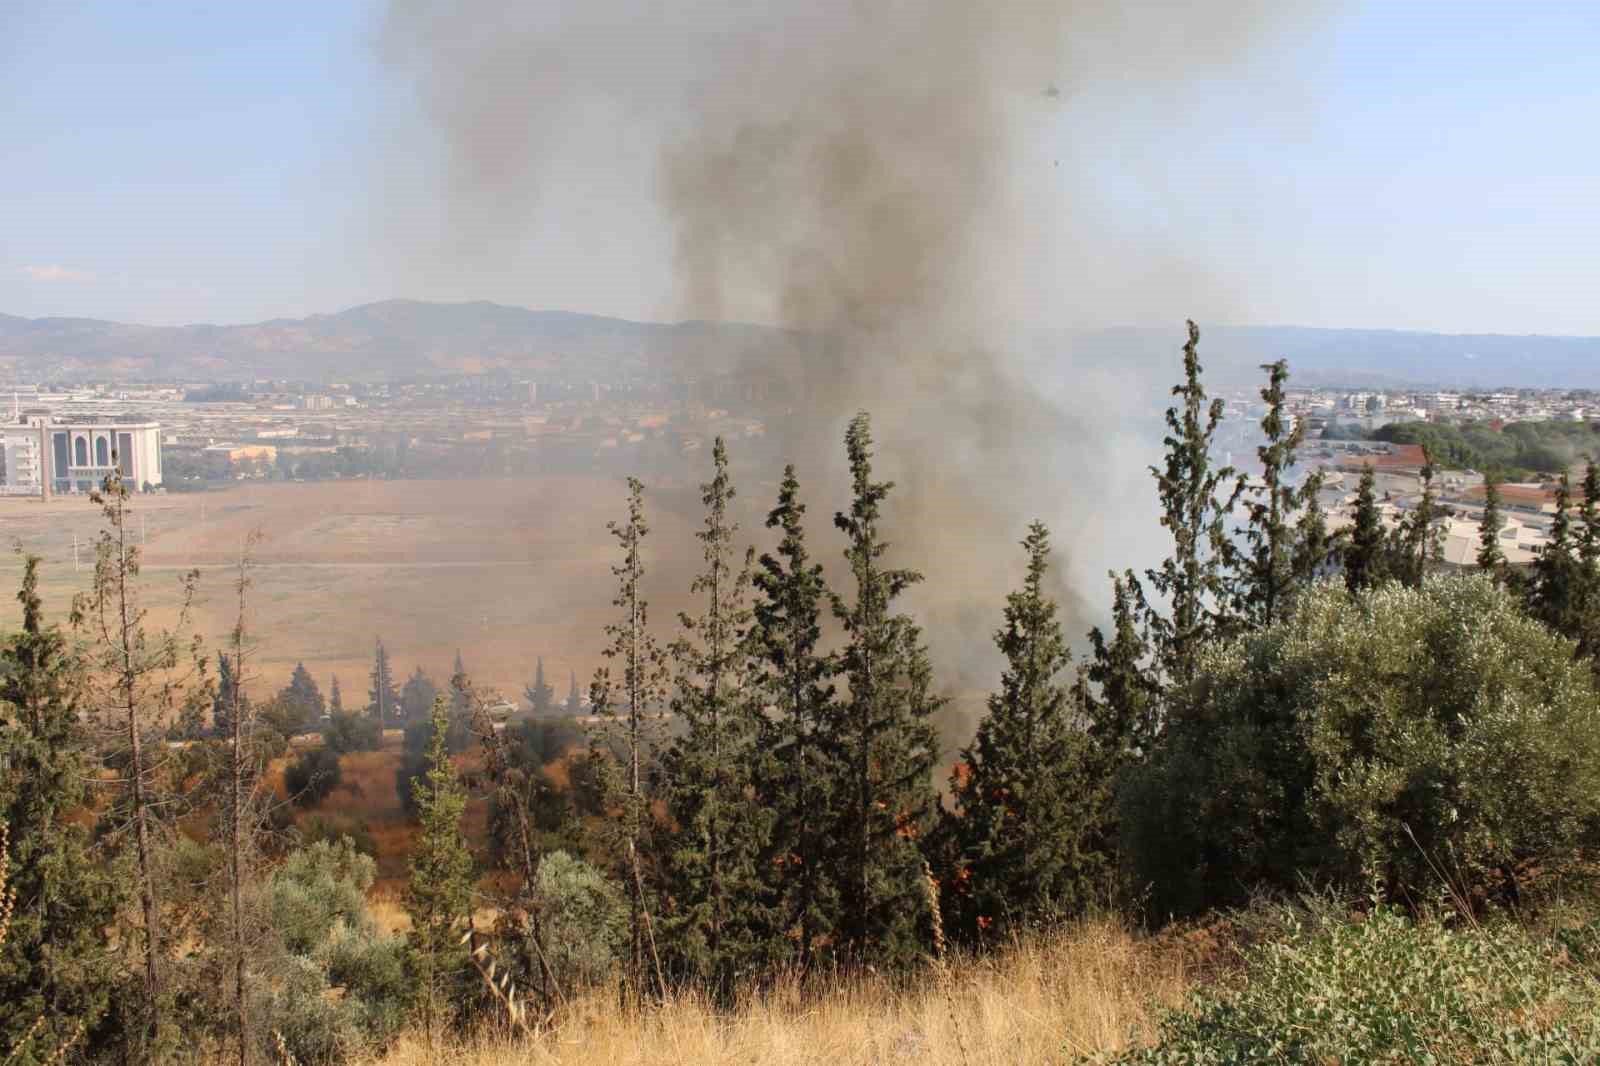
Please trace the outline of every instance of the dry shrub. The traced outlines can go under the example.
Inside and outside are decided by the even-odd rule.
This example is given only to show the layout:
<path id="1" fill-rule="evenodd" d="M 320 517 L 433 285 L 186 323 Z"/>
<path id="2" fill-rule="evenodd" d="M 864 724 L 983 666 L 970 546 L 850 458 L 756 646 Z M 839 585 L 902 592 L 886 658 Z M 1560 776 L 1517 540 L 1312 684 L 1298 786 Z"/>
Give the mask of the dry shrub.
<path id="1" fill-rule="evenodd" d="M 934 1065 L 1058 1063 L 1079 1054 L 1118 1050 L 1150 1038 L 1160 1009 L 1177 1005 L 1189 985 L 1183 953 L 1140 938 L 1113 922 L 1087 922 L 1018 944 L 985 961 L 954 961 L 947 993 L 931 972 L 900 981 L 878 977 L 843 980 L 820 991 L 789 982 L 724 1014 L 693 996 L 682 996 L 640 1015 L 619 1014 L 615 991 L 598 991 L 569 1007 L 554 1029 L 534 1041 L 515 1042 L 489 1034 L 441 1053 L 420 1039 L 402 1041 L 380 1066 L 417 1066 L 450 1063 L 460 1066 L 509 1066 L 516 1064 L 651 1066 L 682 1063 L 760 1063 L 764 1066 L 839 1066 L 903 1062 Z"/>

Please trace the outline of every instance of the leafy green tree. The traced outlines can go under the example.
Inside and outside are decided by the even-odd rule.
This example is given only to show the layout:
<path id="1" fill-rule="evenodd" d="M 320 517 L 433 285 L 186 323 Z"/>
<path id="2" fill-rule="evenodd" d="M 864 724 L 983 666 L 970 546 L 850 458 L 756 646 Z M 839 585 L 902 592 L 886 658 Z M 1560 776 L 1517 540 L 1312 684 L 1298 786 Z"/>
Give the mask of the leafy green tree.
<path id="1" fill-rule="evenodd" d="M 1388 577 L 1389 553 L 1376 494 L 1375 472 L 1369 463 L 1364 466 L 1354 507 L 1351 534 L 1345 546 L 1343 558 L 1346 585 L 1350 592 L 1356 593 L 1376 586 Z"/>
<path id="2" fill-rule="evenodd" d="M 755 971 L 768 948 L 758 863 L 770 831 L 771 813 L 748 802 L 755 782 L 756 741 L 763 723 L 762 706 L 756 696 L 747 642 L 752 617 L 748 601 L 753 557 L 748 552 L 741 568 L 734 570 L 736 528 L 727 511 L 735 496 L 724 440 L 719 436 L 713 443 L 713 478 L 701 486 L 706 517 L 697 537 L 702 543 L 704 570 L 691 582 L 690 595 L 703 598 L 699 616 L 679 615 L 684 634 L 669 649 L 675 673 L 671 706 L 682 728 L 664 754 L 666 808 L 676 832 L 665 838 L 664 884 L 674 906 L 665 926 L 681 968 L 726 1001 L 733 994 L 736 980 Z"/>
<path id="3" fill-rule="evenodd" d="M 1494 477 L 1485 476 L 1485 505 L 1479 525 L 1479 538 L 1480 546 L 1476 559 L 1477 566 L 1498 580 L 1502 577 L 1507 561 L 1500 543 L 1500 533 L 1505 524 L 1500 505 L 1501 500 L 1498 482 Z"/>
<path id="4" fill-rule="evenodd" d="M 650 852 L 647 836 L 652 827 L 644 768 L 658 742 L 660 707 L 665 696 L 668 677 L 665 657 L 648 624 L 648 603 L 643 593 L 645 570 L 642 548 L 649 531 L 644 512 L 642 482 L 629 477 L 627 519 L 607 525 L 622 552 L 622 562 L 611 569 L 619 584 L 613 603 L 622 616 L 604 627 L 611 642 L 602 654 L 608 663 L 597 671 L 591 687 L 591 702 L 598 722 L 591 738 L 594 765 L 601 771 L 600 785 L 609 818 L 606 837 L 618 859 L 618 876 L 627 887 L 629 902 L 629 946 L 623 994 L 636 1000 L 643 997 L 646 971 L 646 921 L 645 874 L 640 854 Z M 620 663 L 620 676 L 613 677 L 610 663 Z"/>
<path id="5" fill-rule="evenodd" d="M 95 773 L 83 731 L 84 695 L 80 679 L 82 666 L 59 627 L 46 623 L 38 587 L 38 557 L 23 558 L 23 578 L 17 597 L 22 613 L 22 627 L 0 646 L 0 826 L 9 827 L 9 870 L 0 867 L 0 912 L 8 897 L 13 904 L 0 944 L 0 1046 L 23 1053 L 24 1036 L 42 1018 L 30 1044 L 42 1055 L 66 1041 L 78 1022 L 86 1028 L 88 1049 L 95 1051 L 115 1037 L 104 1030 L 113 992 L 119 980 L 118 959 L 104 949 L 104 932 L 116 926 L 123 897 L 123 869 L 93 852 L 88 832 L 74 816 L 86 803 L 85 784 Z M 25 1053 L 16 1061 L 32 1063 Z"/>
<path id="6" fill-rule="evenodd" d="M 1256 449 L 1263 473 L 1259 485 L 1241 474 L 1234 495 L 1245 503 L 1248 519 L 1243 531 L 1245 550 L 1239 554 L 1238 572 L 1233 583 L 1233 609 L 1244 623 L 1255 626 L 1267 625 L 1283 616 L 1289 608 L 1296 578 L 1295 565 L 1296 532 L 1291 520 L 1304 504 L 1303 492 L 1289 477 L 1304 435 L 1304 422 L 1294 422 L 1287 410 L 1288 363 L 1281 359 L 1261 367 L 1268 373 L 1268 385 L 1259 391 L 1267 409 L 1260 425 L 1266 442 Z"/>
<path id="7" fill-rule="evenodd" d="M 1193 321 L 1187 322 L 1188 338 L 1183 350 L 1184 382 L 1171 390 L 1182 404 L 1166 409 L 1165 468 L 1150 467 L 1158 486 L 1163 524 L 1174 541 L 1172 553 L 1145 576 L 1155 591 L 1169 605 L 1167 615 L 1147 606 L 1145 612 L 1164 682 L 1181 686 L 1192 677 L 1199 654 L 1208 641 L 1235 628 L 1227 610 L 1226 581 L 1233 564 L 1234 551 L 1225 526 L 1238 494 L 1222 500 L 1223 487 L 1237 476 L 1233 467 L 1212 467 L 1211 446 L 1226 409 L 1222 399 L 1207 400 L 1198 353 L 1200 331 Z M 1141 589 L 1137 590 L 1141 603 L 1146 602 Z"/>
<path id="8" fill-rule="evenodd" d="M 534 680 L 525 687 L 524 695 L 529 705 L 532 714 L 542 717 L 550 714 L 554 705 L 554 689 L 546 683 L 543 658 L 538 657 Z"/>
<path id="9" fill-rule="evenodd" d="M 1477 574 L 1432 579 L 1416 590 L 1393 583 L 1354 596 L 1326 583 L 1310 591 L 1291 619 L 1209 651 L 1159 751 L 1123 792 L 1125 841 L 1138 884 L 1149 887 L 1152 914 L 1163 917 L 1239 903 L 1258 886 L 1291 893 L 1307 882 L 1365 896 L 1375 887 L 1395 901 L 1431 898 L 1440 890 L 1436 863 L 1448 863 L 1452 882 L 1469 898 L 1517 898 L 1519 871 L 1532 864 L 1551 876 L 1578 863 L 1600 839 L 1600 704 L 1589 669 L 1573 660 L 1573 645 L 1526 616 L 1509 593 Z"/>
<path id="10" fill-rule="evenodd" d="M 387 651 L 381 639 L 377 639 L 375 649 L 374 664 L 369 676 L 370 682 L 367 713 L 377 720 L 381 728 L 386 728 L 397 721 L 400 711 L 400 698 Z"/>
<path id="11" fill-rule="evenodd" d="M 1095 830 L 1110 796 L 1109 781 L 1096 774 L 1067 679 L 1072 662 L 1053 601 L 1044 589 L 1050 554 L 1048 529 L 1035 521 L 1023 543 L 1029 561 L 1023 588 L 1010 594 L 995 642 L 1006 660 L 1000 691 L 991 695 L 972 744 L 962 750 L 960 768 L 951 780 L 959 845 L 958 871 L 948 896 L 958 933 L 973 939 L 986 932 L 997 937 L 1032 923 L 1075 915 L 1106 894 L 1108 857 L 1094 847 Z"/>
<path id="12" fill-rule="evenodd" d="M 474 864 L 462 837 L 461 821 L 467 798 L 449 754 L 446 738 L 450 723 L 445 699 L 436 697 L 432 710 L 426 772 L 412 786 L 422 828 L 412 852 L 405 904 L 413 923 L 408 939 L 408 957 L 425 1030 L 435 1036 L 464 1002 L 470 973 L 466 950 L 455 923 L 470 916 Z"/>
<path id="13" fill-rule="evenodd" d="M 830 764 L 847 768 L 841 790 L 844 819 L 836 831 L 841 912 L 840 944 L 857 961 L 906 962 L 921 954 L 926 943 L 918 919 L 926 911 L 923 858 L 918 844 L 930 827 L 937 804 L 929 779 L 939 750 L 931 717 L 944 703 L 933 691 L 931 671 L 920 630 L 908 616 L 893 612 L 894 599 L 922 578 L 915 570 L 884 567 L 882 559 L 888 548 L 879 531 L 882 504 L 894 485 L 873 480 L 870 418 L 863 411 L 852 420 L 845 436 L 854 498 L 848 511 L 836 513 L 835 524 L 847 537 L 846 557 L 855 586 L 853 601 L 835 596 L 834 612 L 847 638 L 841 664 L 849 691 L 824 739 Z"/>
<path id="14" fill-rule="evenodd" d="M 323 730 L 324 744 L 328 749 L 338 754 L 345 754 L 361 751 L 375 751 L 381 747 L 382 740 L 381 731 L 375 718 L 353 712 L 336 711 L 332 713 Z"/>
<path id="15" fill-rule="evenodd" d="M 418 723 L 427 721 L 435 698 L 440 695 L 438 688 L 419 665 L 401 689 L 399 704 L 403 722 Z"/>
<path id="16" fill-rule="evenodd" d="M 782 530 L 775 552 L 762 554 L 752 581 L 758 594 L 753 609 L 752 652 L 763 664 L 762 689 L 769 712 L 764 719 L 759 749 L 769 757 L 755 765 L 757 795 L 773 815 L 767 856 L 760 866 L 767 878 L 776 936 L 793 940 L 802 966 L 813 963 L 818 944 L 837 929 L 839 900 L 837 872 L 829 866 L 833 827 L 843 796 L 845 769 L 833 758 L 838 753 L 824 740 L 838 719 L 832 680 L 838 671 L 835 657 L 821 649 L 821 616 L 830 598 L 821 565 L 812 562 L 806 544 L 804 521 L 806 511 L 793 465 L 785 469 L 776 505 L 766 517 L 766 528 Z"/>

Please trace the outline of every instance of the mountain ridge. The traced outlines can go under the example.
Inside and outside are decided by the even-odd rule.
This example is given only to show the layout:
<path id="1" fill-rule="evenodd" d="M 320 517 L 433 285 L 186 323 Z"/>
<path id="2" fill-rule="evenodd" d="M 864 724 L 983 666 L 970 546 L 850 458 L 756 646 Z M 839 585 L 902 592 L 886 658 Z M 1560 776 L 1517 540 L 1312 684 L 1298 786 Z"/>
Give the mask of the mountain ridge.
<path id="1" fill-rule="evenodd" d="M 820 338 L 792 330 L 749 323 L 699 320 L 652 322 L 560 309 L 533 309 L 484 300 L 445 302 L 395 298 L 329 312 L 230 325 L 210 323 L 150 326 L 77 316 L 28 318 L 0 313 L 0 368 L 21 380 L 110 375 L 133 379 L 378 378 L 496 370 L 600 380 L 632 379 L 690 367 L 706 373 L 732 370 L 747 361 L 801 356 Z M 1600 387 L 1600 338 L 1533 334 L 1445 333 L 1393 329 L 1274 326 L 1212 326 L 1203 333 L 1208 366 L 1224 381 L 1253 379 L 1257 363 L 1286 357 L 1300 381 L 1357 386 L 1427 384 L 1463 386 Z M 1057 337 L 1056 342 L 1090 359 L 1157 361 L 1177 350 L 1173 332 L 1145 327 L 1118 327 Z"/>

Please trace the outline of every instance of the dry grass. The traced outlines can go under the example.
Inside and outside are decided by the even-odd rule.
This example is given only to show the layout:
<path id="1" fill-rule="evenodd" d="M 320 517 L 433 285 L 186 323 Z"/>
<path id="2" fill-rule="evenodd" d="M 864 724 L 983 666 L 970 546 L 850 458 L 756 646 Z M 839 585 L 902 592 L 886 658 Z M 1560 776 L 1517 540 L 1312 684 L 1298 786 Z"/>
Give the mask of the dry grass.
<path id="1" fill-rule="evenodd" d="M 817 995 L 786 987 L 725 1016 L 688 997 L 639 1015 L 620 1015 L 614 993 L 596 993 L 572 1008 L 556 1029 L 531 1042 L 489 1038 L 436 1053 L 420 1040 L 406 1041 L 373 1066 L 508 1066 L 525 1063 L 559 1066 L 663 1066 L 682 1063 L 787 1066 L 912 1063 L 934 1066 L 1015 1066 L 1071 1061 L 1076 1055 L 1122 1048 L 1151 1034 L 1158 1011 L 1179 1002 L 1190 981 L 1184 952 L 1136 937 L 1112 922 L 1092 922 L 1013 948 L 986 962 L 953 965 L 947 993 L 933 974 L 902 986 L 880 978 L 851 981 Z"/>

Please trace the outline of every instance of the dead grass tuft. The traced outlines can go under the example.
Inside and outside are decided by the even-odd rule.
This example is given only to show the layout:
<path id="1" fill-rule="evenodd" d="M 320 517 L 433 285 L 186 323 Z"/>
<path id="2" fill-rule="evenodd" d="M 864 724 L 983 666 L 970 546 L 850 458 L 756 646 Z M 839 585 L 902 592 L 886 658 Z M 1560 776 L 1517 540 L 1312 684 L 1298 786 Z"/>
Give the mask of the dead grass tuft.
<path id="1" fill-rule="evenodd" d="M 821 992 L 784 985 L 724 1015 L 694 996 L 682 996 L 643 1013 L 620 1015 L 614 990 L 593 993 L 568 1007 L 555 1028 L 530 1041 L 487 1036 L 440 1053 L 421 1039 L 404 1041 L 375 1066 L 510 1066 L 523 1063 L 568 1066 L 760 1063 L 764 1066 L 832 1066 L 906 1064 L 997 1066 L 1057 1063 L 1081 1054 L 1120 1049 L 1153 1036 L 1156 1012 L 1179 1003 L 1190 982 L 1183 953 L 1135 935 L 1114 922 L 1094 920 L 1017 945 L 986 961 L 952 960 L 947 987 L 932 971 L 916 982 L 873 978 L 844 981 Z"/>

